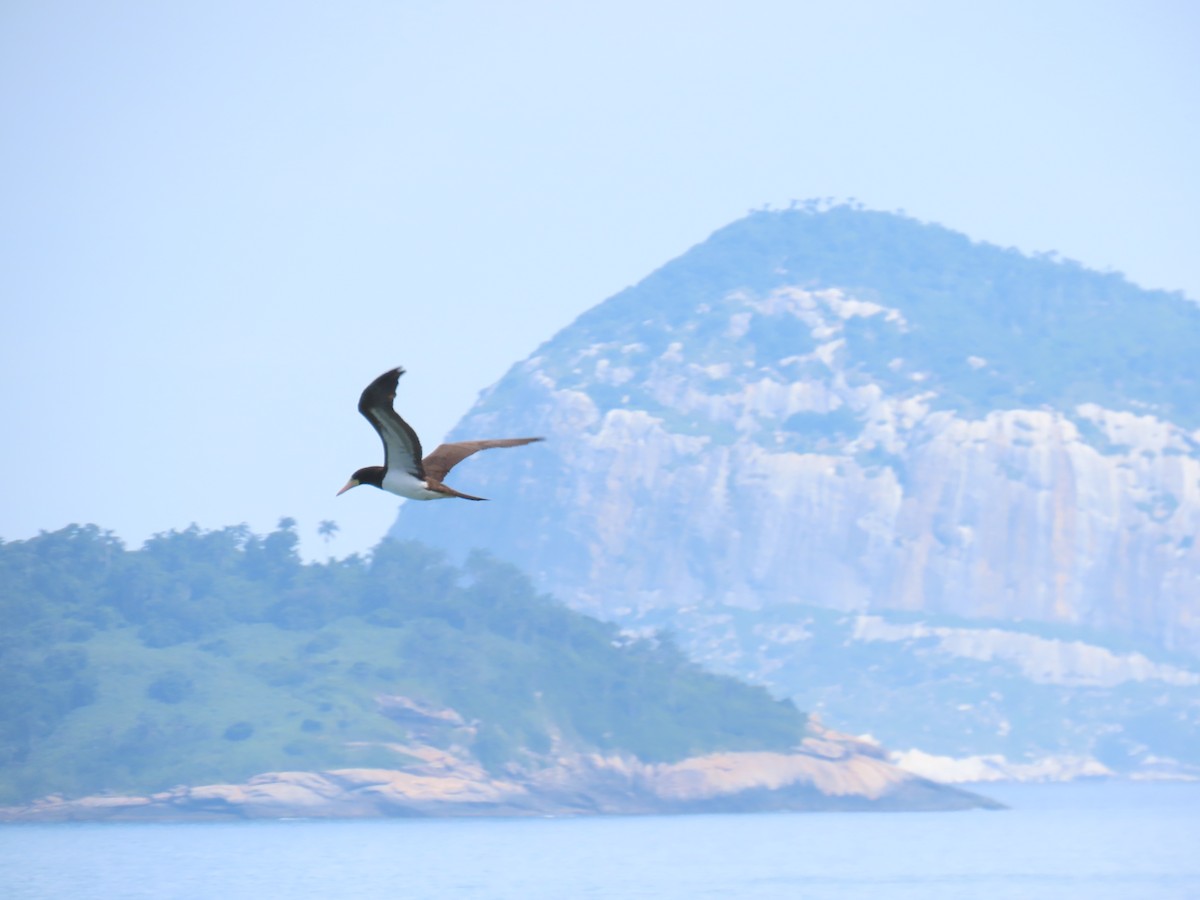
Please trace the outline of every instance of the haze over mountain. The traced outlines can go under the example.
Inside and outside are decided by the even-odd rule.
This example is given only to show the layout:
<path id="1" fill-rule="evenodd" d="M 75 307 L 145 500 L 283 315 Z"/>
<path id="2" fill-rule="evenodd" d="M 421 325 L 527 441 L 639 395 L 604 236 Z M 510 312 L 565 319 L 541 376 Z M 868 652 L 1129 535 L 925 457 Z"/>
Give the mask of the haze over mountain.
<path id="1" fill-rule="evenodd" d="M 812 205 L 749 215 L 580 317 L 485 393 L 452 434 L 543 433 L 549 440 L 526 454 L 480 459 L 462 489 L 498 499 L 466 524 L 447 507 L 402 509 L 391 535 L 414 536 L 448 548 L 479 545 L 529 571 L 541 587 L 577 606 L 636 628 L 671 627 L 697 657 L 780 688 L 845 726 L 876 730 L 890 744 L 959 756 L 999 752 L 1028 761 L 1065 753 L 1118 768 L 1143 767 L 1156 755 L 1199 763 L 1189 737 L 1198 734 L 1196 654 L 1200 648 L 1200 427 L 1200 308 L 1182 295 L 1140 289 L 1118 274 L 1094 272 L 1051 254 L 1031 257 L 895 214 Z M 822 643 L 835 638 L 872 653 L 826 654 Z M 939 685 L 949 665 L 966 694 L 952 697 Z M 852 656 L 875 674 L 842 669 Z"/>

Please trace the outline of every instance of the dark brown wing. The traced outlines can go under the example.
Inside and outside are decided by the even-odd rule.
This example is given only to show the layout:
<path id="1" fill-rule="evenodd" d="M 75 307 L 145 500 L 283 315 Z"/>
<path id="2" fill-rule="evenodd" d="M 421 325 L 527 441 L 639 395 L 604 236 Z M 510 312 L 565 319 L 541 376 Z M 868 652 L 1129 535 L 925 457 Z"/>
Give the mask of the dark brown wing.
<path id="1" fill-rule="evenodd" d="M 399 378 L 406 371 L 401 367 L 397 367 L 376 378 L 362 393 L 358 406 L 359 411 L 372 425 L 381 437 L 385 452 L 385 464 L 389 469 L 395 466 L 422 480 L 426 478 L 421 461 L 422 449 L 416 432 L 392 409 Z"/>
<path id="2" fill-rule="evenodd" d="M 487 449 L 514 447 L 544 440 L 540 437 L 529 437 L 525 438 L 478 440 L 444 444 L 440 445 L 423 461 L 424 469 L 428 477 L 440 482 L 455 465 L 476 452 Z"/>

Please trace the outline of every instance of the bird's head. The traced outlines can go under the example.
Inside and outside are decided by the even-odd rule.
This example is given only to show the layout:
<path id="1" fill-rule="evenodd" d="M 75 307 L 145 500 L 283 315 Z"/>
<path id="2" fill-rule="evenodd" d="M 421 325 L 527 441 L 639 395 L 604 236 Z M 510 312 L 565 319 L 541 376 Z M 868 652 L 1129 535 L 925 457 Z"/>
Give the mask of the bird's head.
<path id="1" fill-rule="evenodd" d="M 382 488 L 382 483 L 385 472 L 384 467 L 378 466 L 362 467 L 354 473 L 349 480 L 337 493 L 337 496 L 353 488 L 364 484 Z"/>

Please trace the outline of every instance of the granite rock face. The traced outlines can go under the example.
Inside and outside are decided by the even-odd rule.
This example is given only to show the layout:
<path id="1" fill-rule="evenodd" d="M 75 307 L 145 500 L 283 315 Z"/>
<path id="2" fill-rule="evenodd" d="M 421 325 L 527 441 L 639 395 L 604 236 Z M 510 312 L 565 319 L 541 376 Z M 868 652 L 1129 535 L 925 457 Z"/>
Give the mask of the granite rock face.
<path id="1" fill-rule="evenodd" d="M 454 510 L 403 507 L 391 534 L 459 547 L 464 539 L 517 563 L 567 603 L 614 618 L 649 608 L 718 604 L 751 608 L 797 602 L 846 611 L 894 611 L 1059 624 L 1141 636 L 1166 649 L 1200 653 L 1200 367 L 1187 365 L 1179 340 L 1200 348 L 1200 309 L 1185 299 L 1139 291 L 1118 278 L 946 237 L 947 232 L 894 217 L 837 211 L 754 217 L 727 229 L 646 280 L 581 317 L 487 390 L 454 434 L 544 434 L 548 441 L 518 454 L 484 454 L 462 471 L 472 490 L 498 499 L 466 525 Z M 829 269 L 820 253 L 839 253 L 835 238 L 850 228 L 864 259 Z M 889 273 L 870 253 L 914 268 Z M 1157 335 L 1162 361 L 1138 342 Z"/>
<path id="2" fill-rule="evenodd" d="M 627 756 L 570 754 L 500 776 L 488 773 L 469 757 L 422 746 L 396 747 L 407 756 L 424 760 L 403 769 L 346 769 L 323 772 L 272 772 L 251 778 L 246 783 L 181 787 L 143 797 L 46 798 L 28 806 L 0 808 L 0 822 L 125 821 L 162 821 L 308 817 L 339 818 L 633 814 L 859 809 L 948 810 L 999 807 L 985 797 L 935 783 L 890 765 L 876 747 L 843 735 L 817 729 L 794 753 L 723 753 L 691 758 L 672 764 L 648 764 Z"/>

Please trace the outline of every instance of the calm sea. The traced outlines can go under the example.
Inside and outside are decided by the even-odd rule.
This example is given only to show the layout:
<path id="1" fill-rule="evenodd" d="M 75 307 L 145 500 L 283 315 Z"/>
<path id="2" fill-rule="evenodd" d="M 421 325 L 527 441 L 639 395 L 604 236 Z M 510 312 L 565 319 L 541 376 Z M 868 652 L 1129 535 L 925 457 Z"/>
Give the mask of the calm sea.
<path id="1" fill-rule="evenodd" d="M 1004 812 L 797 814 L 512 820 L 285 821 L 219 824 L 0 826 L 0 898 L 75 898 L 256 898 L 494 898 L 566 900 L 577 898 L 789 898 L 1022 898 L 1078 898 L 1082 900 L 1200 898 L 1200 784 L 1093 784 L 986 787 L 983 791 L 1013 807 Z"/>

